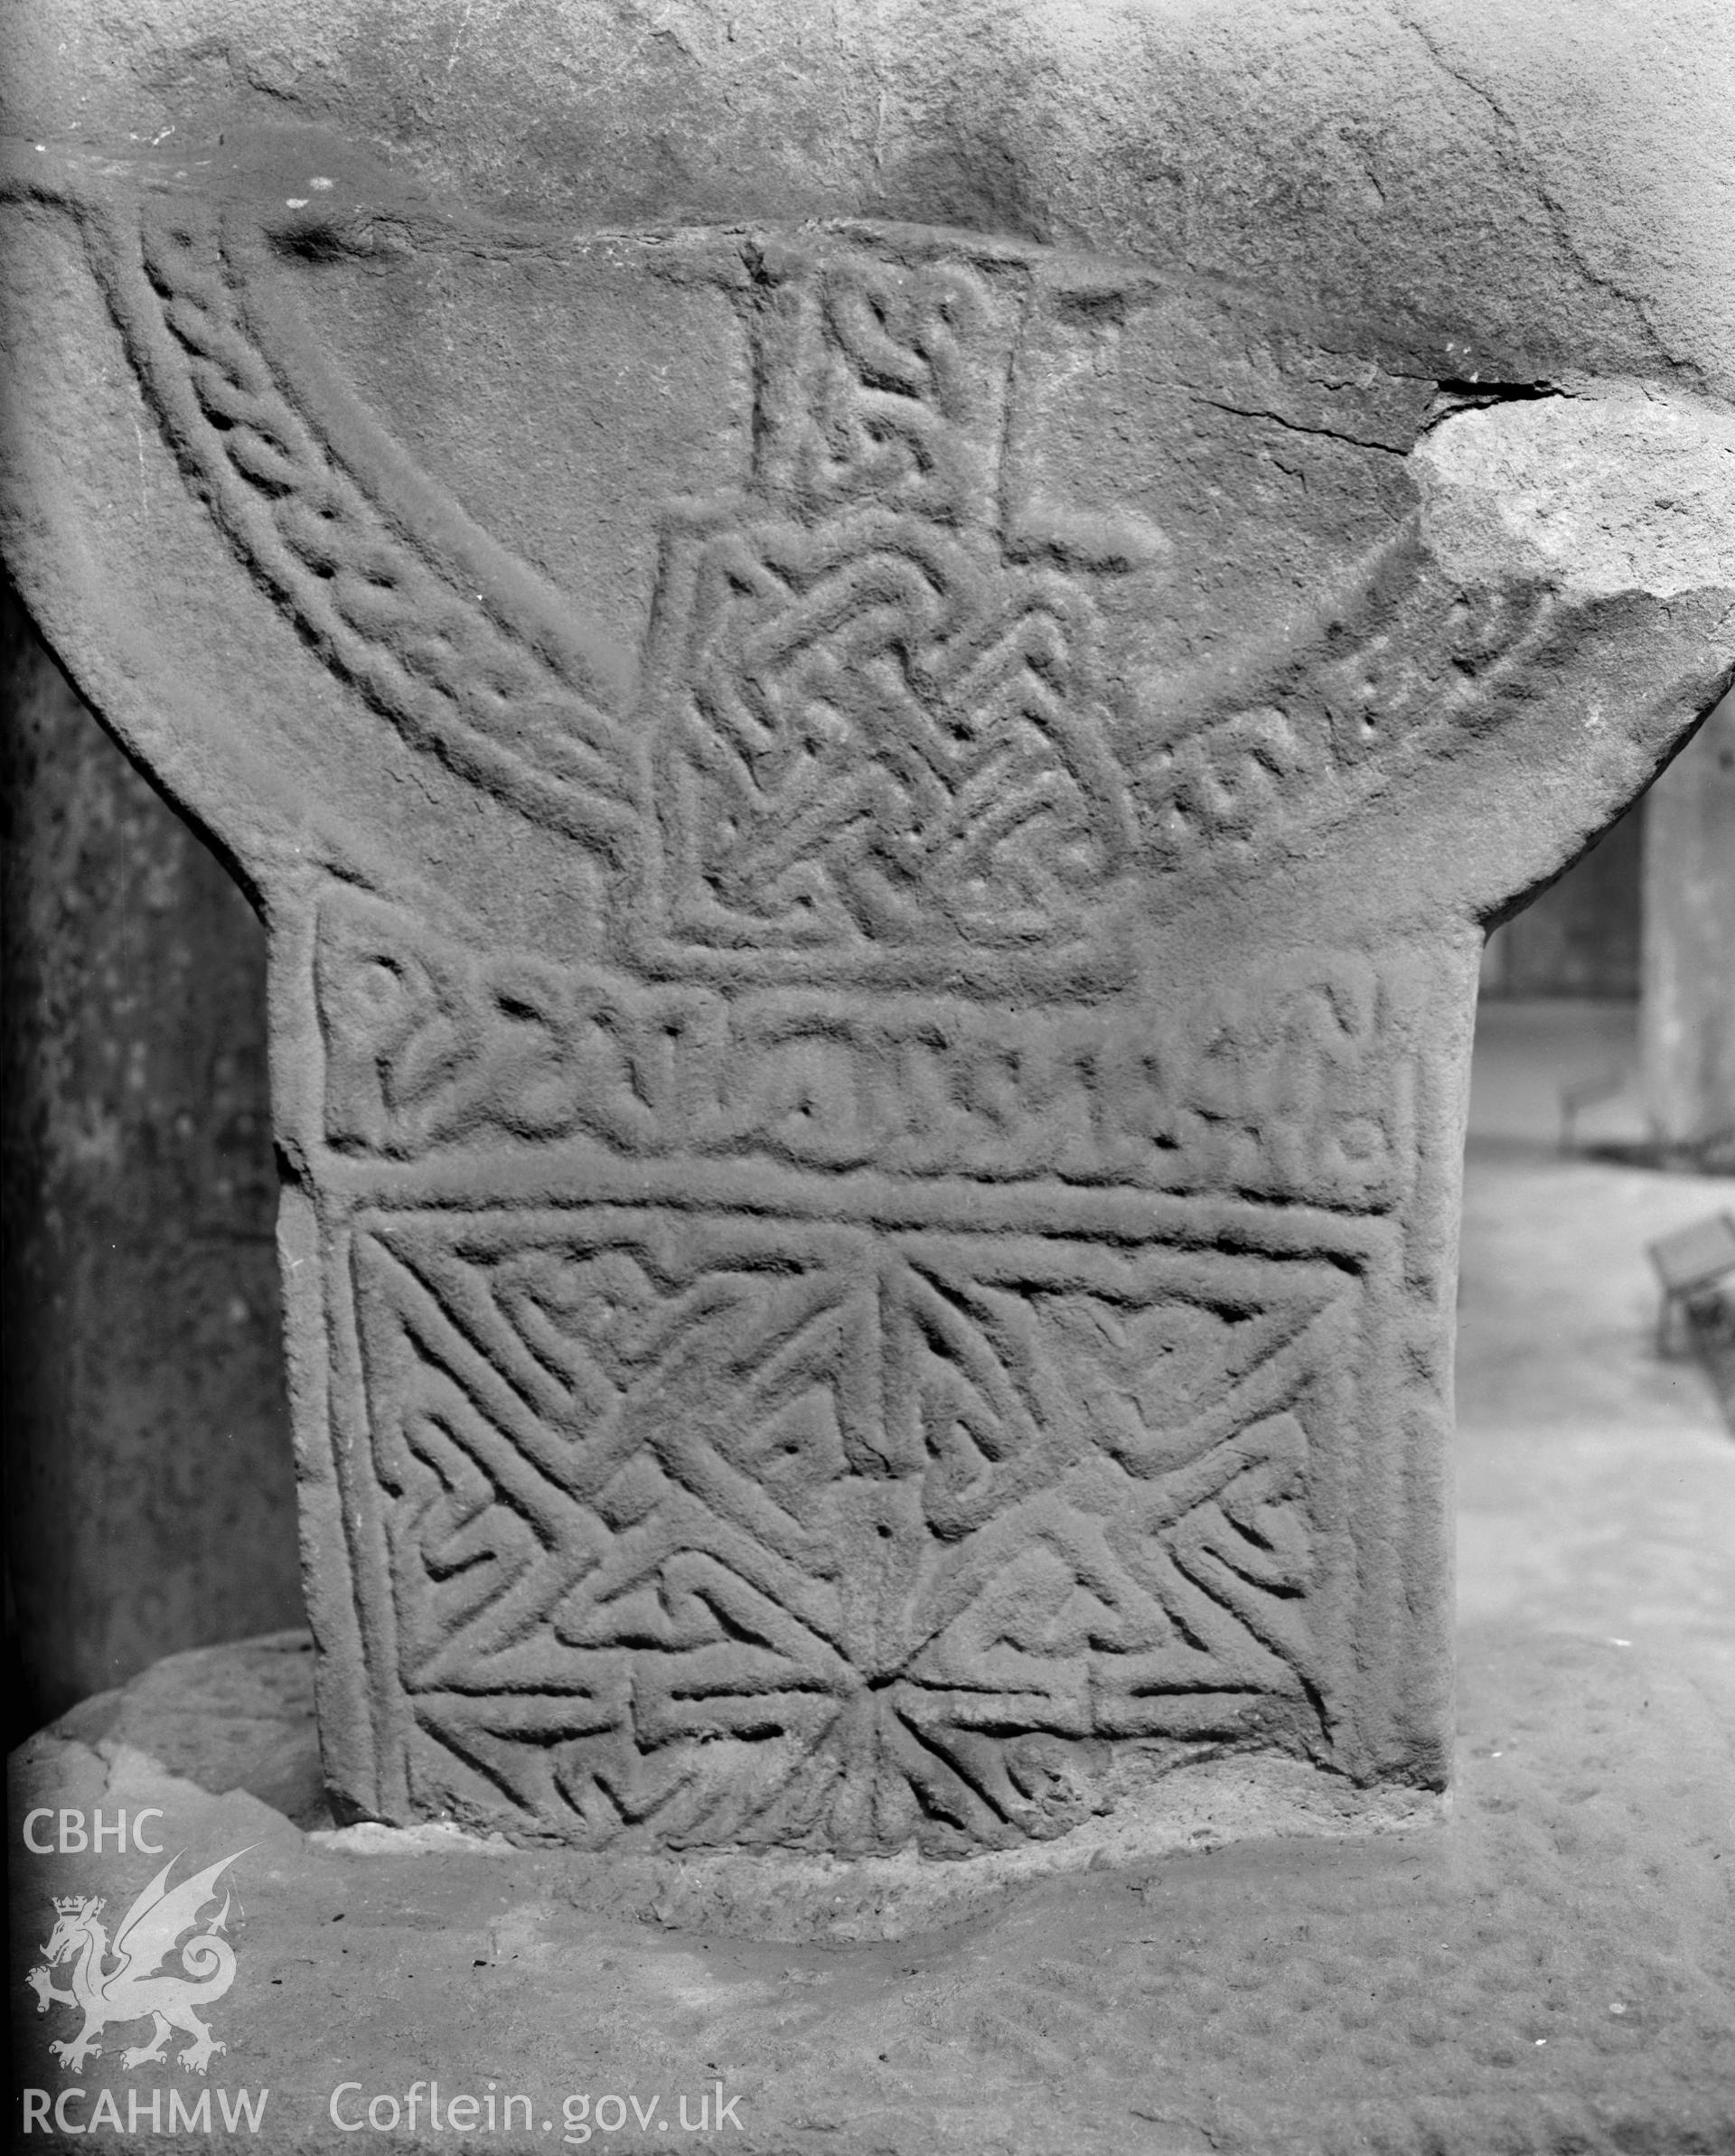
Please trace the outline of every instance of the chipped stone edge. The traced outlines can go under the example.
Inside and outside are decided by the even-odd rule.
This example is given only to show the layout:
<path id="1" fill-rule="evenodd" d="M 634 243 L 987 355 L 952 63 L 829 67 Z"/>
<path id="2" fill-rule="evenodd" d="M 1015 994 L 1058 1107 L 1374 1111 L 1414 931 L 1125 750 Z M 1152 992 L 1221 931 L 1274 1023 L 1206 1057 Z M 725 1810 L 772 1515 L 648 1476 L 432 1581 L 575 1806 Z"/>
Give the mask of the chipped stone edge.
<path id="1" fill-rule="evenodd" d="M 1470 586 L 1539 577 L 1592 601 L 1634 591 L 1665 599 L 1692 591 L 1735 586 L 1735 411 L 1721 402 L 1662 392 L 1642 382 L 1565 383 L 1452 412 L 1429 427 L 1410 455 L 1421 498 L 1424 533 L 1436 559 Z"/>
<path id="2" fill-rule="evenodd" d="M 1357 1842 L 1442 1828 L 1450 1814 L 1449 1795 L 1419 1788 L 1365 1790 L 1299 1761 L 1245 1755 L 1176 1768 L 1158 1785 L 1053 1842 L 950 1860 L 905 1851 L 855 1859 L 783 1850 L 617 1853 L 523 1848 L 444 1820 L 401 1828 L 371 1823 L 307 1833 L 310 1847 L 350 1861 L 444 1854 L 511 1858 L 536 1865 L 576 1907 L 619 1912 L 624 1904 L 670 1928 L 721 1931 L 769 1942 L 890 1940 L 968 1920 L 1008 1891 L 1084 1871 L 1138 1871 L 1163 1860 L 1294 1837 Z"/>
<path id="3" fill-rule="evenodd" d="M 368 1820 L 341 1828 L 309 1830 L 304 1836 L 309 1847 L 332 1855 L 358 1858 L 413 1857 L 464 1853 L 511 1858 L 541 1853 L 520 1849 L 497 1835 L 476 1836 L 450 1820 L 436 1820 L 407 1826 L 395 1826 Z"/>

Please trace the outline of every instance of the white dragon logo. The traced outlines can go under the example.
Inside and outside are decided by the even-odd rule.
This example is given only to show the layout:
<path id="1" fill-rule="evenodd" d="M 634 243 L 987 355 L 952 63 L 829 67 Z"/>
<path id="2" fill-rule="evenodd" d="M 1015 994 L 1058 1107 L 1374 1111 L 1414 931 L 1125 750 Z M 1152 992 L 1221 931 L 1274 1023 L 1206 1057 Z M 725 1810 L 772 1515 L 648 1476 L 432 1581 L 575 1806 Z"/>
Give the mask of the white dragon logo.
<path id="1" fill-rule="evenodd" d="M 215 1894 L 215 1880 L 244 1851 L 220 1861 L 170 1889 L 166 1882 L 178 1857 L 172 1859 L 137 1897 L 117 1927 L 111 1947 L 100 1919 L 101 1898 L 55 1898 L 57 1922 L 42 1950 L 47 1963 L 30 1971 L 26 1979 L 37 1993 L 39 2013 L 54 2001 L 81 2009 L 85 2022 L 76 2039 L 51 2042 L 49 2048 L 71 2074 L 81 2074 L 86 2060 L 102 2050 L 94 2039 L 105 2026 L 149 2017 L 155 2022 L 152 2041 L 123 2050 L 120 2062 L 127 2070 L 163 2058 L 172 2027 L 194 2039 L 177 2057 L 180 2065 L 203 2076 L 212 2055 L 225 2050 L 193 2010 L 225 1994 L 234 1981 L 235 1952 L 220 1934 L 230 1915 L 230 1895 L 207 1926 L 181 1949 L 182 1973 L 158 1973 L 158 1966 Z M 60 1990 L 52 1983 L 52 1966 L 72 1961 L 71 1990 Z M 110 1952 L 119 1960 L 117 1968 L 104 1970 Z"/>

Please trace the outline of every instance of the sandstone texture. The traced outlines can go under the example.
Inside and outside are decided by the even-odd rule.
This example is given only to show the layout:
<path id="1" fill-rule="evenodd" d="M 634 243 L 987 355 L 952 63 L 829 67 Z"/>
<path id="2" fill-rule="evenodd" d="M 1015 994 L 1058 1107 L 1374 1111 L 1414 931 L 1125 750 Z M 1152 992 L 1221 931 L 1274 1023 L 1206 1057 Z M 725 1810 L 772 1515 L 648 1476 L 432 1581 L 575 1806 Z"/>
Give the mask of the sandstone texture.
<path id="1" fill-rule="evenodd" d="M 1729 683 L 1735 619 L 1735 432 L 1716 223 L 1655 158 L 1731 33 L 1707 10 L 1647 16 L 1637 79 L 1626 46 L 1537 14 L 1468 53 L 1452 12 L 1074 8 L 936 14 L 474 9 L 386 26 L 370 11 L 33 16 L 13 89 L 5 180 L 10 434 L 0 531 L 26 598 L 106 719 L 230 853 L 267 919 L 288 1345 L 325 1770 L 339 1815 L 597 1846 L 975 1857 L 1107 1831 L 1210 1764 L 1374 1791 L 1440 1788 L 1449 1764 L 1448 1476 L 1455 1234 L 1470 1017 L 1484 927 L 1561 871 L 1673 754 Z"/>
<path id="2" fill-rule="evenodd" d="M 203 2011 L 224 2050 L 201 2077 L 170 2060 L 119 2071 L 115 2053 L 148 2029 L 114 2029 L 79 2078 L 46 2051 L 79 2028 L 64 2005 L 41 2014 L 23 1982 L 55 1921 L 52 1896 L 100 1891 L 118 1914 L 166 1857 L 19 1854 L 13 1869 L 16 2088 L 75 2094 L 65 2116 L 83 2124 L 110 2088 L 118 2111 L 271 2091 L 255 2148 L 685 2151 L 728 2144 L 765 2156 L 1721 2156 L 1735 2139 L 1735 1820 L 1730 1815 L 1735 1453 L 1693 1373 L 1651 1355 L 1655 1301 L 1643 1244 L 1730 1200 L 1730 1183 L 1529 1156 L 1468 1160 L 1460 1361 L 1458 1704 L 1451 1817 L 1420 1832 L 1236 1842 L 1231 1822 L 1204 1814 L 1175 1851 L 1053 1879 L 983 1876 L 986 1864 L 863 1859 L 795 1888 L 790 1857 L 523 1851 L 437 1826 L 292 1830 L 266 1797 L 290 1740 L 316 1766 L 303 1653 L 286 1637 L 173 1658 L 90 1720 L 67 1720 L 14 1758 L 14 1818 L 32 1806 L 164 1810 L 150 1834 L 189 1871 L 232 1855 L 234 1982 Z M 536 2102 L 464 2141 L 443 2106 L 490 2085 Z M 567 2099 L 586 2098 L 582 2126 L 611 2094 L 626 2107 L 624 2130 L 567 2142 Z M 741 2131 L 680 2133 L 721 2082 Z M 380 2095 L 399 2106 L 396 2133 L 349 2133 L 330 2111 L 352 2124 Z M 164 2131 L 144 2146 L 209 2150 L 211 2136 Z M 430 2131 L 427 2083 L 439 2080 L 443 2131 Z"/>

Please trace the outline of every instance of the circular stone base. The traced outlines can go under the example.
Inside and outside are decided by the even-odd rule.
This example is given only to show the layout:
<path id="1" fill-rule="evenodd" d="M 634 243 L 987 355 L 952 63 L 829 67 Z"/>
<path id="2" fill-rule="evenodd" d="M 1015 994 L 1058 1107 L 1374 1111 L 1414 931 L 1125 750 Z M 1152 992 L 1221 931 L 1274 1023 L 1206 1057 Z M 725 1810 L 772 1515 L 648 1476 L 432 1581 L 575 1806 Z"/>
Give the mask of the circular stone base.
<path id="1" fill-rule="evenodd" d="M 1690 1678 L 1625 1644 L 1500 1623 L 1461 1635 L 1463 1734 L 1450 1819 L 1405 1833 L 1322 1809 L 1297 1833 L 1296 1792 L 1256 1775 L 1199 1776 L 1191 1843 L 1140 1846 L 1136 1824 L 1117 1824 L 1064 1877 L 1017 1859 L 826 1866 L 800 1859 L 627 1860 L 516 1850 L 443 1827 L 333 1829 L 307 1793 L 314 1758 L 305 1647 L 295 1635 L 172 1658 L 122 1692 L 86 1704 L 13 1756 L 14 1812 L 49 1849 L 14 1866 L 17 2085 L 94 2125 L 102 2091 L 148 2106 L 271 2091 L 256 2150 L 342 2149 L 375 2095 L 384 2122 L 417 2090 L 418 2120 L 389 2144 L 414 2149 L 558 2149 L 613 2094 L 626 2123 L 587 2144 L 622 2151 L 688 2146 L 662 2116 L 728 2103 L 727 2144 L 788 2156 L 1177 2152 L 1584 2151 L 1735 2147 L 1728 1747 Z M 58 1921 L 52 1897 L 102 1895 L 112 1927 L 172 1860 L 171 1885 L 229 1859 L 197 1926 L 220 1914 L 236 1974 L 202 2012 L 220 2043 L 203 2078 L 165 2056 L 124 2067 L 151 2024 L 113 2029 L 77 2076 L 47 2048 L 76 2035 L 77 2015 L 52 1997 L 38 2017 L 25 1983 Z M 440 2099 L 515 2095 L 511 2133 L 430 2128 L 428 2084 Z M 123 1811 L 151 1848 L 58 1849 L 64 1813 L 78 1841 L 98 1813 L 111 1841 Z M 152 2148 L 209 2148 L 193 2131 L 152 2137 Z M 265 1795 L 302 1805 L 305 1832 Z M 1248 1839 L 1265 1816 L 1288 1832 Z"/>
<path id="2" fill-rule="evenodd" d="M 47 1734 L 89 1744 L 127 1744 L 212 1795 L 244 1789 L 309 1832 L 314 1846 L 339 1854 L 375 1857 L 456 1851 L 524 1858 L 546 1868 L 573 1908 L 649 1910 L 658 1923 L 768 1941 L 892 1940 L 989 1911 L 1010 1888 L 1062 1873 L 1140 1867 L 1176 1852 L 1207 1853 L 1236 1841 L 1388 1834 L 1440 1826 L 1447 1801 L 1431 1792 L 1362 1790 L 1302 1762 L 1266 1753 L 1196 1759 L 1056 1840 L 961 1860 L 935 1860 L 914 1852 L 849 1860 L 782 1851 L 658 1854 L 516 1850 L 495 1836 L 478 1837 L 445 1820 L 405 1829 L 368 1823 L 336 1829 L 322 1785 L 313 1695 L 311 1636 L 295 1630 L 167 1657 L 123 1688 L 83 1701 Z"/>

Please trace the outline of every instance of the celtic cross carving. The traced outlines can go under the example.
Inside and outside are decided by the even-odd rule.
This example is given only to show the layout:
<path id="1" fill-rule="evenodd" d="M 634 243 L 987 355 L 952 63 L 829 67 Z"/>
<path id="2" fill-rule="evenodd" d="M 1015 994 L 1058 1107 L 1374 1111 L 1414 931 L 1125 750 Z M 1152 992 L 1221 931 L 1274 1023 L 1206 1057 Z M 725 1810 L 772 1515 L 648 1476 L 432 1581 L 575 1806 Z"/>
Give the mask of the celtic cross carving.
<path id="1" fill-rule="evenodd" d="M 739 502 L 708 505 L 671 527 L 648 670 L 655 732 L 658 869 L 646 896 L 671 946 L 825 957 L 827 975 L 905 978 L 919 946 L 932 969 L 954 969 L 981 949 L 1058 951 L 1093 936 L 1132 852 L 1130 801 L 1111 751 L 1093 608 L 1083 579 L 1013 555 L 1016 549 L 1000 470 L 1017 318 L 1023 304 L 956 263 L 883 264 L 856 248 L 820 264 L 756 256 L 755 270 L 774 291 L 761 311 L 752 491 Z"/>
<path id="2" fill-rule="evenodd" d="M 96 276 L 127 447 L 194 620 L 201 717 L 164 721 L 162 760 L 236 845 L 270 913 L 286 1289 L 327 1774 L 352 1814 L 452 1817 L 524 1841 L 970 1856 L 1160 1808 L 1175 1771 L 1229 1754 L 1371 1783 L 1440 1786 L 1450 1744 L 1445 1534 L 1454 1181 L 1479 919 L 1552 867 L 1643 759 L 1583 706 L 1583 657 L 1614 614 L 1538 558 L 1502 574 L 1449 566 L 1426 452 L 1441 374 L 1353 353 L 1234 286 L 1007 237 L 876 220 L 577 234 L 497 226 L 362 182 L 269 192 L 239 162 L 222 187 L 41 170 L 6 184 Z M 427 386 L 450 291 L 550 323 L 548 369 L 512 331 L 495 469 Z M 1578 758 L 1590 773 L 1541 845 L 1517 839 L 1505 803 Z M 1681 722 L 1662 706 L 1627 731 L 1655 760 Z M 659 386 L 689 357 L 685 401 L 713 400 L 710 437 Z"/>

